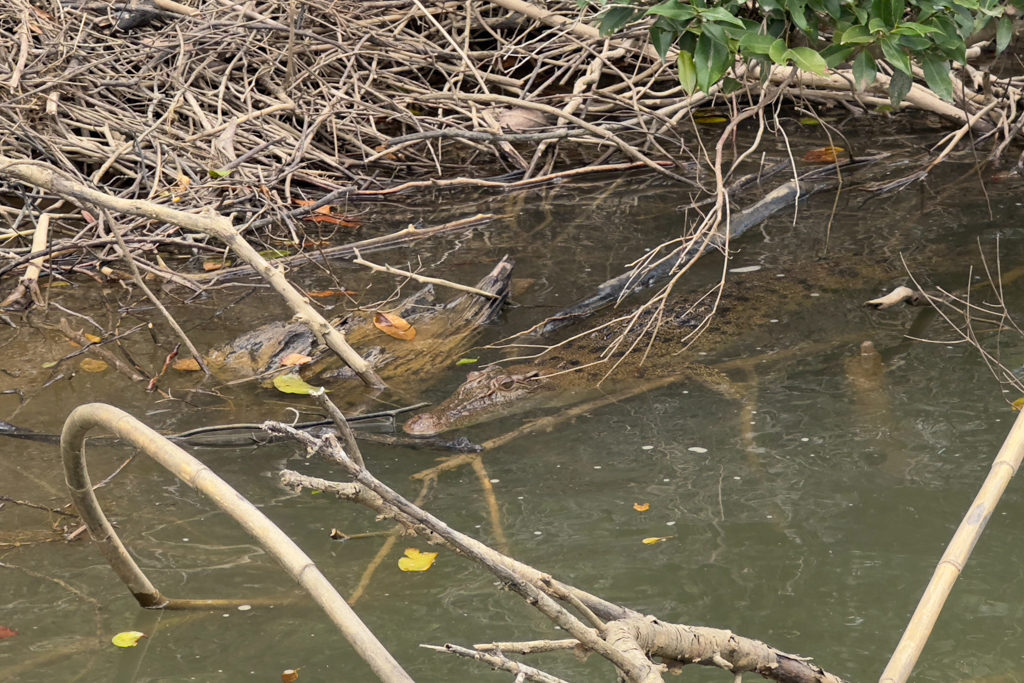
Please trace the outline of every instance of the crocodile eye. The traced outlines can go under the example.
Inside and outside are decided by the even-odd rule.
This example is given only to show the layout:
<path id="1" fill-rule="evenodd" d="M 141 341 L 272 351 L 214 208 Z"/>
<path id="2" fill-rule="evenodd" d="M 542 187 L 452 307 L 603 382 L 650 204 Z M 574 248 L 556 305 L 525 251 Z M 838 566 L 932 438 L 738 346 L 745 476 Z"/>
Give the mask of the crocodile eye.
<path id="1" fill-rule="evenodd" d="M 514 388 L 516 383 L 513 377 L 508 376 L 504 376 L 495 380 L 495 386 L 501 390 L 508 391 Z"/>

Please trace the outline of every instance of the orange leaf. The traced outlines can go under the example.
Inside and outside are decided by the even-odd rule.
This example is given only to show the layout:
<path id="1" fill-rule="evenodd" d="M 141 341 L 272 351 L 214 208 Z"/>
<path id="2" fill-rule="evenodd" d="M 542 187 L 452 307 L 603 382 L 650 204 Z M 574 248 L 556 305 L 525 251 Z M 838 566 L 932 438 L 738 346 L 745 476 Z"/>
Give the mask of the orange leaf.
<path id="1" fill-rule="evenodd" d="M 310 363 L 313 359 L 307 355 L 296 353 L 291 353 L 282 358 L 280 362 L 281 366 L 288 367 L 294 367 L 304 365 Z"/>
<path id="2" fill-rule="evenodd" d="M 193 358 L 179 358 L 172 364 L 172 368 L 177 371 L 186 372 L 191 372 L 200 371 L 201 368 L 197 360 Z"/>
<path id="3" fill-rule="evenodd" d="M 93 343 L 100 343 L 102 340 L 102 338 L 96 335 L 88 333 L 84 333 L 83 336 L 89 341 Z"/>
<path id="4" fill-rule="evenodd" d="M 838 155 L 844 152 L 844 148 L 831 146 L 817 149 L 810 150 L 803 156 L 803 161 L 810 163 L 818 163 L 825 164 L 836 163 L 838 160 Z"/>
<path id="5" fill-rule="evenodd" d="M 18 633 L 12 629 L 2 625 L 0 625 L 0 640 L 14 637 L 18 635 Z"/>
<path id="6" fill-rule="evenodd" d="M 633 508 L 638 512 L 647 512 L 650 508 L 650 503 L 634 503 Z"/>
<path id="7" fill-rule="evenodd" d="M 225 266 L 225 262 L 220 260 L 209 260 L 203 262 L 203 270 L 207 272 L 217 271 L 221 269 Z"/>
<path id="8" fill-rule="evenodd" d="M 299 670 L 295 669 L 287 669 L 282 672 L 281 677 L 282 683 L 293 683 L 299 679 Z"/>
<path id="9" fill-rule="evenodd" d="M 324 298 L 348 296 L 350 297 L 358 295 L 357 291 L 344 289 L 346 290 L 328 290 L 307 292 L 307 296 L 311 298 Z"/>
<path id="10" fill-rule="evenodd" d="M 416 330 L 412 325 L 396 314 L 377 312 L 374 318 L 374 324 L 377 329 L 394 338 L 407 341 L 413 340 L 416 335 Z"/>

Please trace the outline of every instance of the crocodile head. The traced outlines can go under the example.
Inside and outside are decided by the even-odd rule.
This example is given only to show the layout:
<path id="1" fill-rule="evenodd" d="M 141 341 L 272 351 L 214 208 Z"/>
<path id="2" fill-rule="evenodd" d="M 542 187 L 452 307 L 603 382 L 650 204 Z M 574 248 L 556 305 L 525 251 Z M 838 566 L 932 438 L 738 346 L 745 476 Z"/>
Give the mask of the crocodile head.
<path id="1" fill-rule="evenodd" d="M 406 433 L 416 436 L 431 436 L 451 429 L 462 428 L 534 406 L 536 402 L 523 400 L 540 394 L 551 392 L 554 388 L 544 378 L 544 373 L 531 364 L 506 368 L 493 366 L 469 373 L 465 382 L 446 400 L 431 410 L 418 414 L 405 423 L 403 428 Z"/>

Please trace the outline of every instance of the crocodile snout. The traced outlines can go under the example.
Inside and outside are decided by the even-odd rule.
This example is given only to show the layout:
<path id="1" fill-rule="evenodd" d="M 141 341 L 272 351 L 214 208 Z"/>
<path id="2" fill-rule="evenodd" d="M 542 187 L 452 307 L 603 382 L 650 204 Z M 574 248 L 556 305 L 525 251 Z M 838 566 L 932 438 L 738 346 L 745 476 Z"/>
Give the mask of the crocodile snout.
<path id="1" fill-rule="evenodd" d="M 403 431 L 410 435 L 417 436 L 433 436 L 445 430 L 435 416 L 429 413 L 422 413 L 407 420 L 403 426 Z"/>

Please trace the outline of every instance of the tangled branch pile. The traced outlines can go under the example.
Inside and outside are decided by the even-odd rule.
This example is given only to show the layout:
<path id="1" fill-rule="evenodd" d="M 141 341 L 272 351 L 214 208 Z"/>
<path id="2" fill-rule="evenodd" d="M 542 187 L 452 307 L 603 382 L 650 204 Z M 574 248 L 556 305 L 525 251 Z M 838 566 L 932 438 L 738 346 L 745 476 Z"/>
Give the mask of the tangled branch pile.
<path id="1" fill-rule="evenodd" d="M 132 9 L 118 2 L 3 0 L 0 12 L 0 86 L 10 91 L 0 117 L 3 147 L 11 157 L 44 160 L 79 178 L 136 198 L 157 198 L 189 178 L 192 198 L 199 202 L 239 195 L 241 187 L 264 187 L 290 195 L 295 185 L 325 190 L 380 191 L 402 180 L 451 177 L 473 163 L 495 174 L 514 172 L 530 176 L 610 161 L 646 164 L 676 176 L 673 160 L 692 158 L 684 142 L 693 108 L 710 99 L 704 92 L 689 97 L 680 86 L 671 52 L 667 66 L 649 43 L 645 23 L 607 40 L 593 28 L 593 12 L 570 0 L 547 1 L 543 7 L 518 0 L 475 2 L 395 0 L 353 3 L 268 1 L 241 6 L 229 0 L 198 0 L 190 6 L 159 0 L 149 9 Z M 962 121 L 980 110 L 977 123 L 1010 139 L 1021 130 L 1021 112 L 999 115 L 980 93 L 982 88 L 1018 92 L 1020 83 L 975 81 L 973 87 L 959 90 L 961 106 L 946 105 L 917 86 L 909 101 Z M 770 94 L 798 92 L 821 103 L 840 99 L 850 107 L 871 106 L 881 99 L 852 92 L 852 80 L 840 71 L 825 79 L 783 67 L 774 70 Z M 762 86 L 753 78 L 736 97 L 758 99 Z"/>

